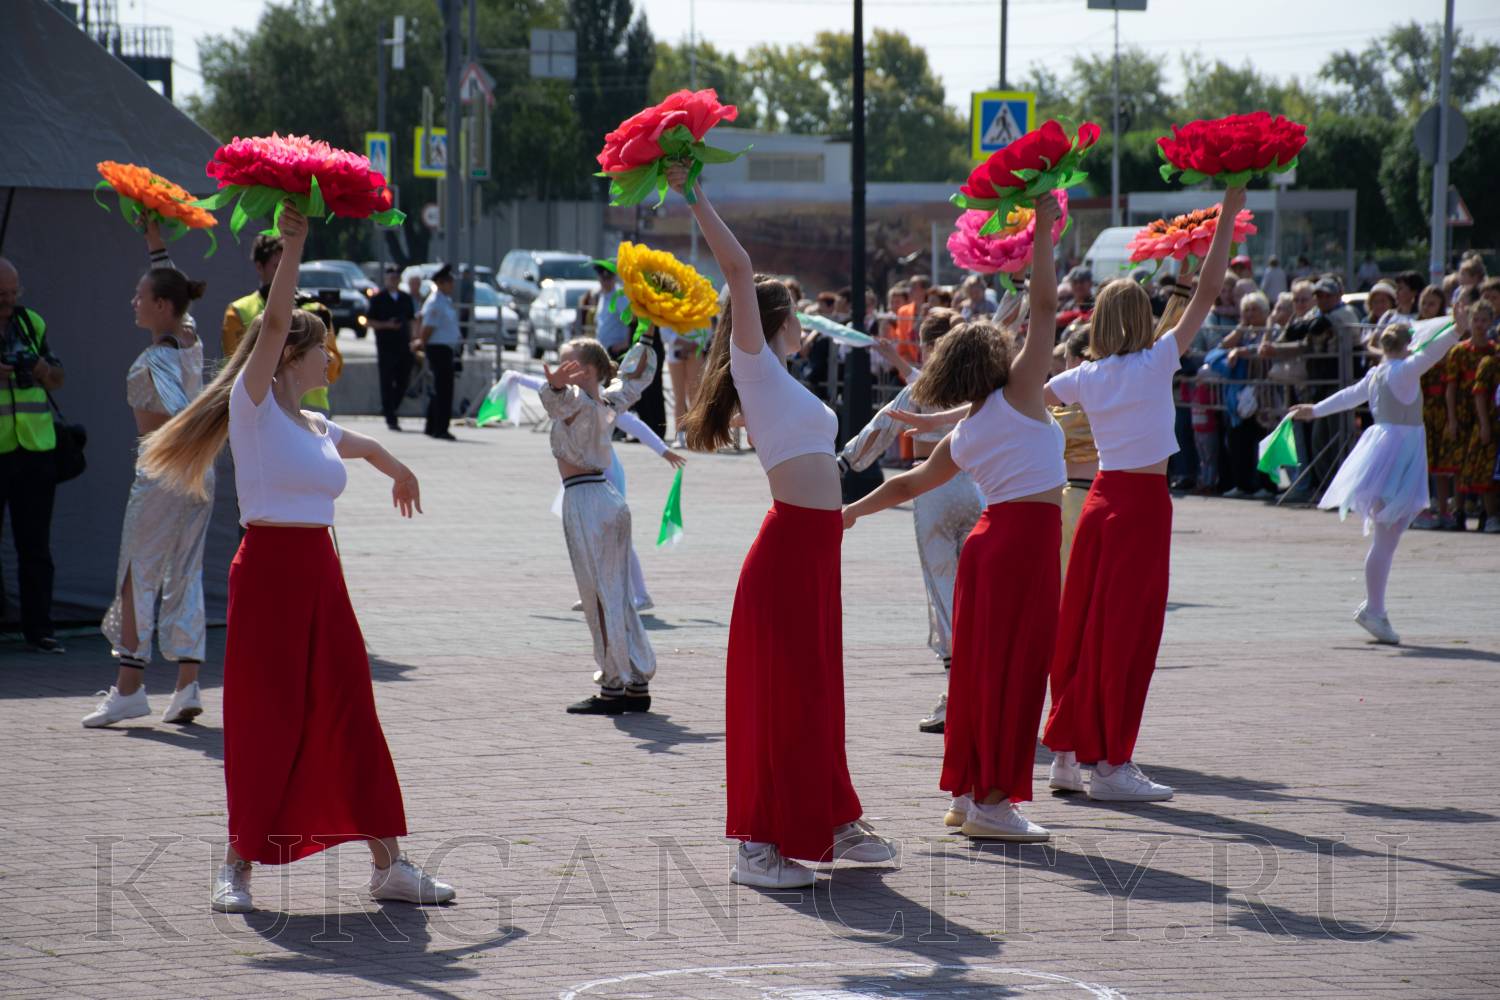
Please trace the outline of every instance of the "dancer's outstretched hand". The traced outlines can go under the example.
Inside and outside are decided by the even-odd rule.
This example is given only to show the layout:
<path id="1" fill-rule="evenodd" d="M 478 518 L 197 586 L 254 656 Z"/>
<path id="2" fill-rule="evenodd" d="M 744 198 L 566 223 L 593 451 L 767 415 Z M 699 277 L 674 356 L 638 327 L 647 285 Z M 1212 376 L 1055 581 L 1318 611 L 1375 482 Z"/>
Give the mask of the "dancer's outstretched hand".
<path id="1" fill-rule="evenodd" d="M 682 162 L 676 161 L 667 166 L 666 177 L 669 187 L 680 194 L 684 193 L 690 166 Z"/>
<path id="2" fill-rule="evenodd" d="M 562 363 L 557 369 L 552 369 L 544 363 L 544 374 L 549 385 L 554 389 L 559 391 L 568 385 L 574 384 L 582 377 L 583 371 L 582 365 L 576 361 L 570 360 Z"/>
<path id="3" fill-rule="evenodd" d="M 851 511 L 851 507 L 846 505 L 842 509 L 843 526 L 845 531 L 850 530 L 856 522 L 857 518 Z"/>
<path id="4" fill-rule="evenodd" d="M 1314 419 L 1314 408 L 1312 404 L 1296 404 L 1289 411 L 1289 415 L 1293 420 L 1308 421 Z"/>
<path id="5" fill-rule="evenodd" d="M 393 504 L 403 517 L 409 518 L 413 516 L 413 510 L 418 513 L 422 513 L 419 484 L 415 475 L 408 469 L 404 474 L 395 479 L 392 489 Z"/>
<path id="6" fill-rule="evenodd" d="M 662 454 L 662 458 L 675 468 L 683 468 L 687 463 L 686 458 L 675 451 L 668 450 Z"/>

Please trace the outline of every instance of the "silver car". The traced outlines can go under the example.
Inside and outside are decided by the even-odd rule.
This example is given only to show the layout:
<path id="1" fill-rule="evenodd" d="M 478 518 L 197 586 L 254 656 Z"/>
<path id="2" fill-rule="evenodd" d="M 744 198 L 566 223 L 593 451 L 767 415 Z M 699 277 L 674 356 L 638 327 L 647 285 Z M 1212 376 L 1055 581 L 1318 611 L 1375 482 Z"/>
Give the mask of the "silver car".
<path id="1" fill-rule="evenodd" d="M 529 321 L 532 358 L 542 358 L 547 350 L 556 350 L 575 335 L 577 324 L 579 303 L 586 294 L 597 291 L 599 286 L 597 280 L 550 280 L 544 282 L 530 307 Z"/>

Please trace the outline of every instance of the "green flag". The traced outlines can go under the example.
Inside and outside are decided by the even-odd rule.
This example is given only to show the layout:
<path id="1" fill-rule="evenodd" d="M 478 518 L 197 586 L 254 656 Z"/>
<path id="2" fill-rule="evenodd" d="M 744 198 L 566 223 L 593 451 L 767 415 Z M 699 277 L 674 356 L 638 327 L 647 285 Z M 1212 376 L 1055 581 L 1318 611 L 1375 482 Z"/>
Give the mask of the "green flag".
<path id="1" fill-rule="evenodd" d="M 684 533 L 683 521 L 681 509 L 681 492 L 683 476 L 683 470 L 679 467 L 676 471 L 663 511 L 657 545 L 661 546 L 669 543 L 675 546 L 680 540 Z"/>
<path id="2" fill-rule="evenodd" d="M 1257 467 L 1260 472 L 1274 476 L 1282 467 L 1301 465 L 1291 416 L 1286 416 L 1271 434 L 1261 440 L 1259 444 L 1259 459 Z"/>
<path id="3" fill-rule="evenodd" d="M 476 418 L 477 426 L 483 427 L 493 423 L 504 422 L 507 418 L 507 405 L 506 394 L 502 391 L 492 390 L 481 402 Z"/>

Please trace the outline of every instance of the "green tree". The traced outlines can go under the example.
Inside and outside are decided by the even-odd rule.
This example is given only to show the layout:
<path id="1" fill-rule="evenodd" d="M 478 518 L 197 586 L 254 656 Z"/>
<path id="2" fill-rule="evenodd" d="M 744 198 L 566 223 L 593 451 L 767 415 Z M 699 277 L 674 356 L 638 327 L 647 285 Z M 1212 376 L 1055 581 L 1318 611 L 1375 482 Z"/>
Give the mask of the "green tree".
<path id="1" fill-rule="evenodd" d="M 1264 110 L 1300 121 L 1308 121 L 1316 111 L 1316 99 L 1305 91 L 1296 78 L 1283 82 L 1260 74 L 1249 61 L 1238 67 L 1229 65 L 1220 60 L 1209 61 L 1199 56 L 1184 56 L 1182 60 L 1183 73 L 1186 83 L 1179 101 L 1178 118 L 1182 121 L 1247 113 Z"/>
<path id="2" fill-rule="evenodd" d="M 754 47 L 747 53 L 746 66 L 759 109 L 758 118 L 763 128 L 799 134 L 823 134 L 829 131 L 832 119 L 831 98 L 818 71 L 818 67 L 804 45 L 787 46 L 762 44 Z"/>
<path id="3" fill-rule="evenodd" d="M 748 65 L 740 61 L 733 53 L 720 51 L 710 43 L 699 40 L 696 46 L 696 89 L 713 88 L 723 102 L 735 104 L 740 112 L 734 123 L 736 127 L 752 129 L 759 127 L 759 109 L 755 101 L 754 85 Z M 691 60 L 693 48 L 687 40 L 677 44 L 657 41 L 655 63 L 650 79 L 649 100 L 656 103 L 675 91 L 695 87 Z"/>
<path id="4" fill-rule="evenodd" d="M 205 88 L 185 105 L 198 122 L 221 139 L 272 133 L 313 135 L 343 148 L 363 150 L 363 132 L 376 128 L 377 30 L 398 13 L 411 13 L 406 0 L 291 0 L 269 4 L 250 33 L 204 38 L 199 47 Z M 492 65 L 498 83 L 492 180 L 482 187 L 489 199 L 544 192 L 560 176 L 577 192 L 586 190 L 586 171 L 577 167 L 578 127 L 564 85 L 530 79 L 524 66 L 511 59 Z M 396 140 L 390 182 L 399 188 L 401 205 L 409 212 L 404 234 L 409 257 L 420 260 L 428 257 L 428 233 L 416 218 L 415 208 L 436 196 L 436 181 L 413 176 L 412 128 L 420 123 L 423 87 L 434 90 L 442 118 L 443 71 L 441 19 L 435 14 L 421 17 L 408 36 L 406 68 L 389 74 L 387 122 Z M 560 0 L 480 0 L 478 19 L 480 48 L 524 48 L 530 26 L 556 25 L 564 15 Z M 315 226 L 311 238 L 314 254 L 362 257 L 368 251 L 369 225 L 343 220 Z"/>
<path id="5" fill-rule="evenodd" d="M 1380 173 L 1385 152 L 1397 142 L 1399 128 L 1388 119 L 1376 116 L 1345 116 L 1325 113 L 1309 122 L 1309 141 L 1299 158 L 1297 170 L 1297 187 L 1314 189 L 1354 189 L 1357 197 L 1356 220 L 1356 238 L 1362 246 L 1392 247 L 1403 245 L 1410 233 L 1388 204 Z"/>
<path id="6" fill-rule="evenodd" d="M 1175 101 L 1166 88 L 1159 58 L 1143 49 L 1132 46 L 1120 51 L 1120 94 L 1123 113 L 1129 116 L 1129 129 L 1166 128 L 1172 121 Z M 1111 120 L 1113 95 L 1112 85 L 1113 61 L 1111 55 L 1074 55 L 1067 87 L 1072 97 L 1070 116 L 1080 120 L 1096 121 L 1106 128 Z"/>
<path id="7" fill-rule="evenodd" d="M 1320 77 L 1334 85 L 1337 109 L 1347 113 L 1368 113 L 1390 115 L 1398 111 L 1411 116 L 1436 102 L 1443 31 L 1440 24 L 1423 25 L 1413 21 L 1397 26 L 1359 53 L 1344 49 L 1331 55 L 1320 71 Z M 1460 108 L 1472 105 L 1500 77 L 1500 45 L 1490 42 L 1471 42 L 1456 28 L 1450 89 L 1453 103 Z"/>
<path id="8" fill-rule="evenodd" d="M 656 44 L 644 14 L 637 16 L 631 0 L 567 0 L 568 24 L 577 34 L 577 76 L 573 90 L 579 132 L 578 153 L 581 162 L 591 162 L 603 145 L 604 136 L 622 121 L 647 106 L 649 84 L 656 57 Z M 596 187 L 601 196 L 607 189 L 607 181 L 599 179 Z"/>

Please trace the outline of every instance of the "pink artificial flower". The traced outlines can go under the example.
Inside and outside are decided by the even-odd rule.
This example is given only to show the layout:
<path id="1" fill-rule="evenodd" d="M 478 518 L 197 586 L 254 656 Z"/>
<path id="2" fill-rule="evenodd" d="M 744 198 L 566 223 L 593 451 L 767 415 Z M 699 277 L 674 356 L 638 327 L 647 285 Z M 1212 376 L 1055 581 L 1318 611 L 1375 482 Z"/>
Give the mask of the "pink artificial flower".
<path id="1" fill-rule="evenodd" d="M 1220 206 L 1216 205 L 1209 208 L 1178 216 L 1170 220 L 1159 219 L 1140 229 L 1126 246 L 1132 263 L 1170 258 L 1182 261 L 1191 255 L 1200 259 L 1206 255 L 1218 225 Z M 1251 212 L 1247 209 L 1239 211 L 1234 220 L 1233 243 L 1243 243 L 1249 236 L 1258 233 Z"/>
<path id="2" fill-rule="evenodd" d="M 1010 213 L 1016 223 L 991 236 L 980 236 L 979 231 L 993 213 L 985 210 L 968 210 L 959 216 L 954 231 L 948 238 L 947 245 L 955 265 L 962 269 L 986 274 L 998 272 L 1018 273 L 1031 263 L 1035 239 L 1035 212 L 1022 208 Z M 1053 228 L 1053 240 L 1059 238 L 1067 223 L 1068 196 L 1065 190 L 1057 189 L 1049 193 L 1056 199 L 1061 214 Z"/>

